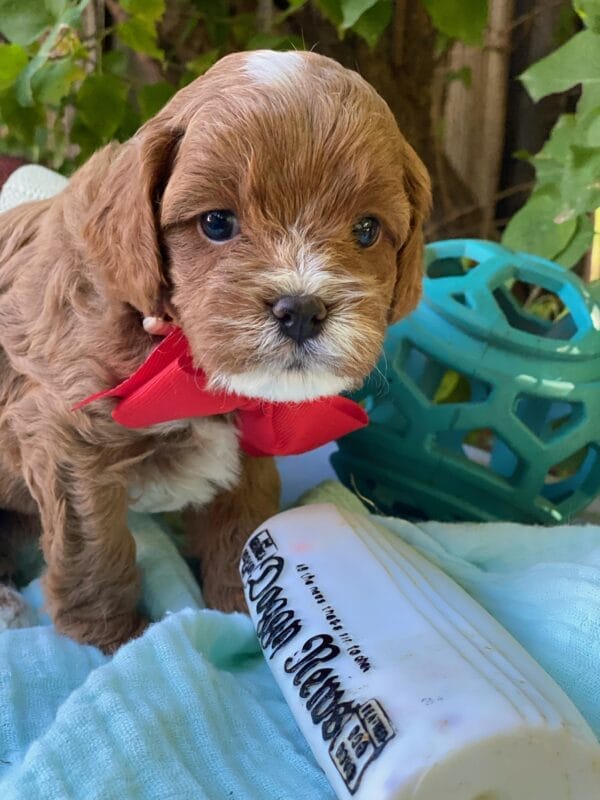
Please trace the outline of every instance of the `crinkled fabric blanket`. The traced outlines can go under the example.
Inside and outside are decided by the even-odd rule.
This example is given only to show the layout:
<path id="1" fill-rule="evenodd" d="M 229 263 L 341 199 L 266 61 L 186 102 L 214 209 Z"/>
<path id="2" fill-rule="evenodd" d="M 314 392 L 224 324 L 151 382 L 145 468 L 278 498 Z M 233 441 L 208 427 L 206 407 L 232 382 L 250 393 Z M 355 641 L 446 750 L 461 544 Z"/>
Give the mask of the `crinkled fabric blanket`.
<path id="1" fill-rule="evenodd" d="M 142 638 L 125 645 L 112 659 L 57 634 L 44 614 L 38 579 L 22 591 L 31 609 L 31 626 L 0 634 L 0 796 L 4 800 L 204 800 L 333 800 L 334 795 L 313 758 L 261 654 L 249 619 L 242 615 L 227 615 L 204 609 L 198 587 L 165 528 L 149 516 L 132 514 L 130 522 L 137 542 L 138 560 L 144 576 L 143 606 L 155 622 Z M 402 520 L 375 518 L 448 573 L 512 632 L 573 699 L 599 736 L 600 732 L 600 526 L 588 525 L 546 529 L 509 524 L 412 524 Z M 343 507 L 364 511 L 360 503 L 336 482 L 330 482 L 309 493 L 306 502 L 334 502 Z"/>

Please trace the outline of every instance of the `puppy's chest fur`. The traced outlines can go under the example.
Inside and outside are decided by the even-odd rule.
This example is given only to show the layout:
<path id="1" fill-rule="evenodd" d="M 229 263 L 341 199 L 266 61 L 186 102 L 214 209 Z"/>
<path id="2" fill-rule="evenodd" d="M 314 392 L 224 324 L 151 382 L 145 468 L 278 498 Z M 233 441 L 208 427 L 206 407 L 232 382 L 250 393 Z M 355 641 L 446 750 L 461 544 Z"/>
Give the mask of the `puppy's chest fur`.
<path id="1" fill-rule="evenodd" d="M 180 422 L 157 427 L 164 441 L 160 440 L 154 455 L 137 466 L 134 479 L 129 487 L 130 508 L 135 511 L 151 513 L 180 510 L 188 506 L 203 506 L 210 502 L 219 491 L 233 488 L 239 479 L 240 471 L 240 454 L 236 429 L 233 420 L 212 417 L 185 422 L 186 432 L 176 444 L 171 441 L 173 434 L 179 435 Z"/>

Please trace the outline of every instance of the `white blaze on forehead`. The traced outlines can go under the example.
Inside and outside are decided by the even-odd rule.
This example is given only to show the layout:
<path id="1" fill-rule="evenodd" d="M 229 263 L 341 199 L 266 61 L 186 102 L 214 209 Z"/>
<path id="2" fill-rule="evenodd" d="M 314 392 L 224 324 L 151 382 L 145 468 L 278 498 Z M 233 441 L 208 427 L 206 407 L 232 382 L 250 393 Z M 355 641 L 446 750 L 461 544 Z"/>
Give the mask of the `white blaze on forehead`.
<path id="1" fill-rule="evenodd" d="M 248 55 L 245 65 L 245 72 L 252 79 L 259 83 L 276 86 L 283 86 L 288 87 L 293 86 L 303 65 L 303 57 L 299 52 L 257 51 Z"/>

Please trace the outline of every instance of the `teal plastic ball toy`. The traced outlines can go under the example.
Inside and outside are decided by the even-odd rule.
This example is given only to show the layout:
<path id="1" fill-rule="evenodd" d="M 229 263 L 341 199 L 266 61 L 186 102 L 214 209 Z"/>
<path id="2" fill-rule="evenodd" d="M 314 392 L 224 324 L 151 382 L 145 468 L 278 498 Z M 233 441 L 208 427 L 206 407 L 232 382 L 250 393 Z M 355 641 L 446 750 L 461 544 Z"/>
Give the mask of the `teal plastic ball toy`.
<path id="1" fill-rule="evenodd" d="M 561 266 L 534 256 L 511 251 L 495 243 L 476 240 L 448 240 L 427 246 L 423 300 L 413 314 L 389 328 L 381 363 L 355 398 L 364 402 L 372 421 L 368 427 L 341 439 L 331 461 L 341 481 L 381 512 L 398 516 L 448 520 L 508 520 L 555 525 L 570 520 L 600 492 L 600 307 L 583 282 Z M 538 313 L 544 305 L 551 313 Z"/>

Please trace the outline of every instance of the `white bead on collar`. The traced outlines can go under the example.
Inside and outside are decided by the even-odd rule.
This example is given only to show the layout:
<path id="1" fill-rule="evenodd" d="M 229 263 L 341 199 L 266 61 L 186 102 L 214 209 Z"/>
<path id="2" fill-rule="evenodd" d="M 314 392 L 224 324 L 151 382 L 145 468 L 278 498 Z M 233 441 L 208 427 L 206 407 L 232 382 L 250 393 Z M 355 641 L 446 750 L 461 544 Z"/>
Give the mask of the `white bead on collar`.
<path id="1" fill-rule="evenodd" d="M 142 325 L 146 332 L 152 335 L 159 336 L 165 336 L 173 329 L 173 325 L 163 318 L 154 316 L 147 316 L 143 318 Z"/>

